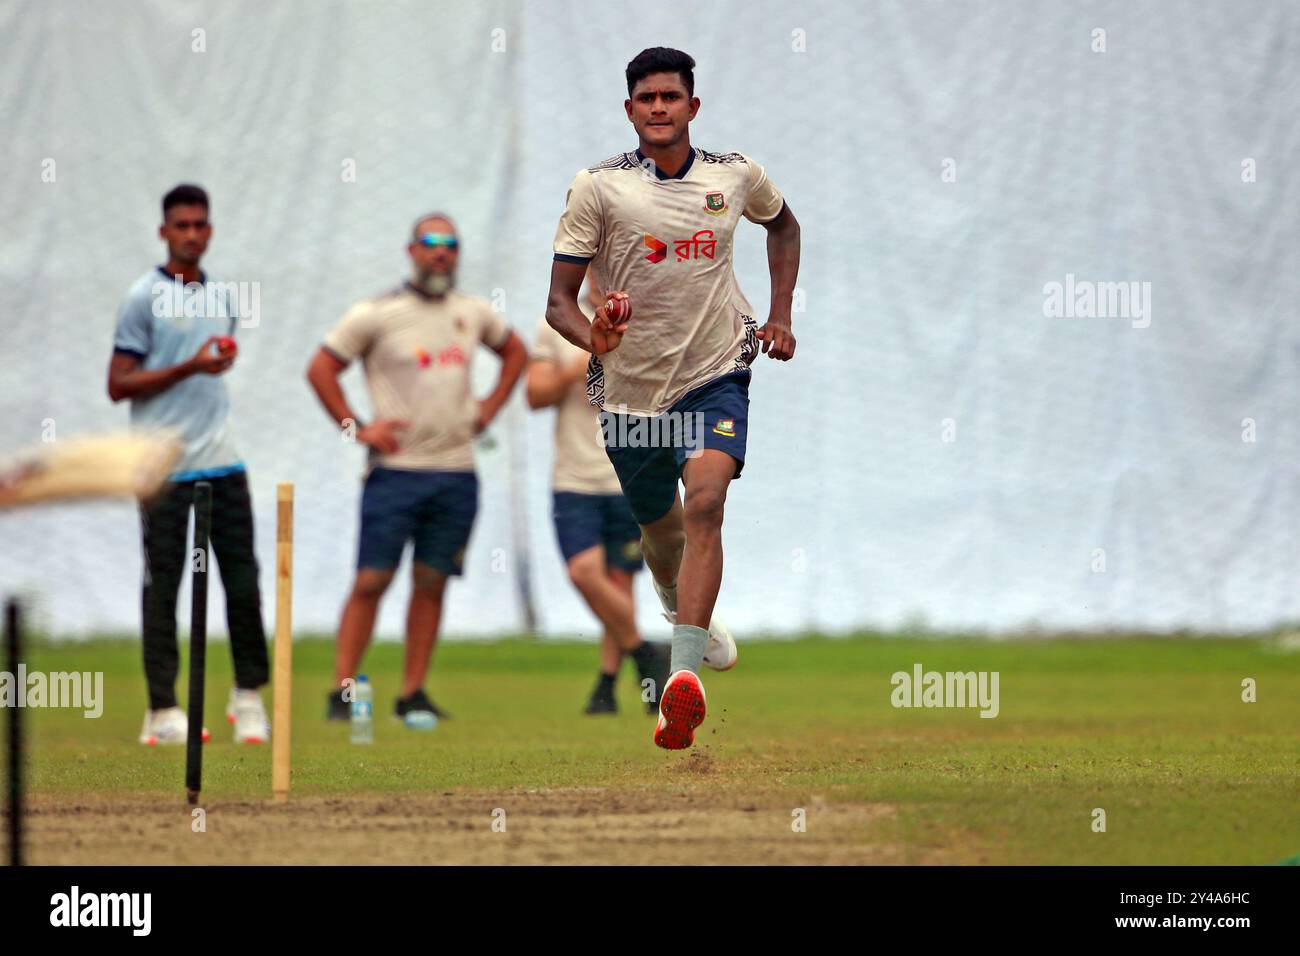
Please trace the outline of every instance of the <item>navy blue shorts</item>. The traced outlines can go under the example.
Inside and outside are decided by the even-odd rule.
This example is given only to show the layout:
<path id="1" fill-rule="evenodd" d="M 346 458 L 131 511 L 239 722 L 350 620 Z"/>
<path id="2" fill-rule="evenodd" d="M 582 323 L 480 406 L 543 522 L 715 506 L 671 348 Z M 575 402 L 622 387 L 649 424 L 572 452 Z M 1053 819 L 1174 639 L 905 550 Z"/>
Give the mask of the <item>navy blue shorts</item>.
<path id="1" fill-rule="evenodd" d="M 640 528 L 623 494 L 590 494 L 558 491 L 553 494 L 553 518 L 561 551 L 566 562 L 595 545 L 603 545 L 606 566 L 634 573 L 643 567 Z"/>
<path id="2" fill-rule="evenodd" d="M 632 511 L 640 525 L 650 524 L 667 514 L 674 502 L 681 473 L 688 458 L 707 448 L 724 451 L 736 460 L 734 478 L 739 478 L 744 464 L 747 430 L 749 370 L 727 374 L 687 393 L 660 416 L 648 417 L 600 411 L 600 422 L 608 454 Z"/>
<path id="3" fill-rule="evenodd" d="M 357 565 L 358 569 L 393 570 L 399 566 L 406 543 L 414 541 L 414 560 L 454 577 L 462 573 L 465 550 L 470 536 L 478 505 L 478 481 L 474 472 L 452 472 L 396 469 L 375 467 L 366 479 L 361 504 L 361 526 Z"/>

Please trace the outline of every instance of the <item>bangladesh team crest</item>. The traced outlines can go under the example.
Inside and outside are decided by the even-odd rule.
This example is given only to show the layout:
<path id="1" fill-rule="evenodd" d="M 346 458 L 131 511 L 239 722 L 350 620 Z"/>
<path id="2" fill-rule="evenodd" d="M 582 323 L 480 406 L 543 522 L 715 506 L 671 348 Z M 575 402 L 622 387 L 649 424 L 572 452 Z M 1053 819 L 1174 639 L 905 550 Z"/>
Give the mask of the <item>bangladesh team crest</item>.
<path id="1" fill-rule="evenodd" d="M 709 214 L 718 215 L 724 212 L 727 208 L 724 194 L 721 192 L 711 192 L 706 194 L 705 199 L 705 209 Z"/>

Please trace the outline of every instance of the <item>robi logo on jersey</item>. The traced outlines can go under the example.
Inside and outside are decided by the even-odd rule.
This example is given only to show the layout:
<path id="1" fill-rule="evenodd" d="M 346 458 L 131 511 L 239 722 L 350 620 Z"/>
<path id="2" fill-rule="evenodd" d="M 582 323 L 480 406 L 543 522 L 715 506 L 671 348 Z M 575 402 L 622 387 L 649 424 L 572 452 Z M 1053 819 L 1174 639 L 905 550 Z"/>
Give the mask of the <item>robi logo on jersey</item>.
<path id="1" fill-rule="evenodd" d="M 715 259 L 717 242 L 713 230 L 703 229 L 696 232 L 691 238 L 673 240 L 673 250 L 678 262 L 702 258 Z M 664 261 L 667 255 L 668 244 L 646 232 L 643 243 L 652 251 L 643 258 L 652 263 Z"/>
<path id="2" fill-rule="evenodd" d="M 441 350 L 436 357 L 436 362 L 438 366 L 455 365 L 466 365 L 466 354 L 456 345 L 451 345 Z M 421 369 L 428 369 L 434 362 L 433 358 L 424 348 L 417 348 L 415 352 L 417 363 Z"/>
<path id="3" fill-rule="evenodd" d="M 652 250 L 649 255 L 645 256 L 646 260 L 653 263 L 663 261 L 666 257 L 667 244 L 647 233 L 644 235 L 644 244 Z"/>

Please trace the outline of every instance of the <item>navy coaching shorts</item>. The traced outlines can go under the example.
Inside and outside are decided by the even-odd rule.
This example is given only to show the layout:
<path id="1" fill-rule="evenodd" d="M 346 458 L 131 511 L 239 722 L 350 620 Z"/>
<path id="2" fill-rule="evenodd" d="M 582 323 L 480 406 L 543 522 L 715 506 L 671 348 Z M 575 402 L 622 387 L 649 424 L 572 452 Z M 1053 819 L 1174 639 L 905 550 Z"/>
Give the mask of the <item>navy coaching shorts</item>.
<path id="1" fill-rule="evenodd" d="M 628 502 L 639 524 L 645 525 L 660 519 L 672 508 L 684 463 L 699 449 L 716 449 L 728 453 L 736 462 L 733 478 L 739 478 L 744 464 L 747 432 L 748 392 L 751 370 L 730 373 L 688 392 L 662 415 L 651 417 L 627 415 L 601 410 L 600 419 L 607 454 L 615 469 Z"/>
<path id="2" fill-rule="evenodd" d="M 361 505 L 361 524 L 357 569 L 394 570 L 399 565 L 407 542 L 414 542 L 414 560 L 452 576 L 462 575 L 465 550 L 470 536 L 478 505 L 478 481 L 474 472 L 452 472 L 396 469 L 375 467 L 366 478 Z"/>
<path id="3" fill-rule="evenodd" d="M 643 567 L 640 528 L 623 494 L 592 494 L 558 491 L 553 496 L 553 518 L 562 554 L 566 561 L 596 545 L 603 545 L 606 566 L 634 573 Z"/>

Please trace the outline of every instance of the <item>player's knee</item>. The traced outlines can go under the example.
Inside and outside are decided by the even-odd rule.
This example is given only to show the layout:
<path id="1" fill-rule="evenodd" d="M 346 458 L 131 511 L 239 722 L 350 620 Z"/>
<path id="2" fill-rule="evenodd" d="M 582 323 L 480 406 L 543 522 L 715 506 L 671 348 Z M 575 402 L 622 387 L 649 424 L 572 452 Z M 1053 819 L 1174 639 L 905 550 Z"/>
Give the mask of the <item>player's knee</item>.
<path id="1" fill-rule="evenodd" d="M 726 496 L 725 487 L 705 487 L 690 490 L 683 501 L 685 523 L 691 526 L 711 528 L 721 527 Z"/>
<path id="2" fill-rule="evenodd" d="M 642 527 L 642 550 L 649 560 L 670 560 L 675 556 L 680 554 L 684 547 L 686 538 L 683 524 L 680 515 L 674 523 L 658 522 L 652 525 Z"/>
<path id="3" fill-rule="evenodd" d="M 588 589 L 595 586 L 604 574 L 603 548 L 593 547 L 576 555 L 567 562 L 568 573 L 572 584 L 584 593 Z"/>
<path id="4" fill-rule="evenodd" d="M 352 596 L 357 599 L 366 600 L 376 600 L 384 594 L 393 577 L 393 572 L 368 569 L 362 569 L 358 573 L 353 586 Z"/>
<path id="5" fill-rule="evenodd" d="M 412 582 L 413 588 L 428 597 L 440 600 L 445 589 L 447 578 L 444 573 L 430 566 L 415 561 L 412 570 Z"/>

